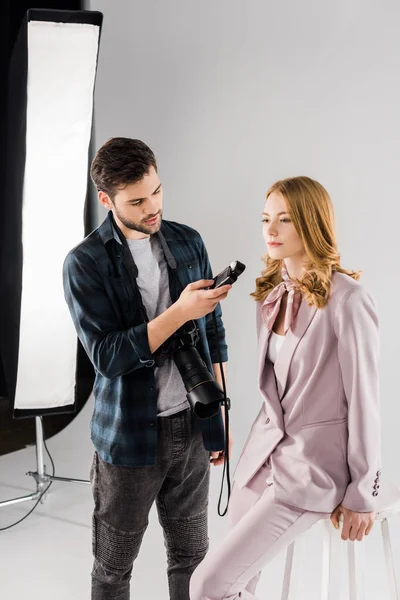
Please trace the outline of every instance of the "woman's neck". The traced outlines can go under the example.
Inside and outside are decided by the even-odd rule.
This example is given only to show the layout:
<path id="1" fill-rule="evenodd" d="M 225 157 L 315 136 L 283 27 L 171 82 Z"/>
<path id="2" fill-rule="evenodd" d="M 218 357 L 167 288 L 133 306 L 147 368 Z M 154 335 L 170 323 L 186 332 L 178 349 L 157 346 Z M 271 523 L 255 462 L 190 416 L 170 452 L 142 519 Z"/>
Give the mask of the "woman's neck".
<path id="1" fill-rule="evenodd" d="M 292 280 L 299 279 L 300 280 L 306 269 L 306 257 L 292 257 L 285 259 L 283 261 L 289 276 Z"/>

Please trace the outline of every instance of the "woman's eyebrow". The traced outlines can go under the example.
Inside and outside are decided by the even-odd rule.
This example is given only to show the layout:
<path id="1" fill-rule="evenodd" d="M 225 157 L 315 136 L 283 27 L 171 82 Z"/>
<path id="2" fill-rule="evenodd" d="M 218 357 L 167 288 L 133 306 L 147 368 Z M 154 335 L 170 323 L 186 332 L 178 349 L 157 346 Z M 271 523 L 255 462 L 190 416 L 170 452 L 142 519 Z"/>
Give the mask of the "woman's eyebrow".
<path id="1" fill-rule="evenodd" d="M 280 212 L 279 211 L 278 216 L 285 214 L 288 214 L 287 211 L 282 211 L 284 212 Z M 269 216 L 269 214 L 265 212 L 264 212 L 261 214 L 268 216 Z"/>

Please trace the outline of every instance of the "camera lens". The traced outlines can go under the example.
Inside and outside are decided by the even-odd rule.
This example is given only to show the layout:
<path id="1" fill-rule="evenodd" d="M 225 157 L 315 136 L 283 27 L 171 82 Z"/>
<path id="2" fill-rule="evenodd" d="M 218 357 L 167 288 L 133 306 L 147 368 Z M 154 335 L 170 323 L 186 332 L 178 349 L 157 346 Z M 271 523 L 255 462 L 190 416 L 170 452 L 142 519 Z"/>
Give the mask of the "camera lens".
<path id="1" fill-rule="evenodd" d="M 219 410 L 219 404 L 224 399 L 224 395 L 219 385 L 209 371 L 206 365 L 200 356 L 196 348 L 192 347 L 184 347 L 174 352 L 174 360 L 180 373 L 187 392 L 188 399 L 194 411 L 199 418 L 208 418 L 217 414 Z"/>

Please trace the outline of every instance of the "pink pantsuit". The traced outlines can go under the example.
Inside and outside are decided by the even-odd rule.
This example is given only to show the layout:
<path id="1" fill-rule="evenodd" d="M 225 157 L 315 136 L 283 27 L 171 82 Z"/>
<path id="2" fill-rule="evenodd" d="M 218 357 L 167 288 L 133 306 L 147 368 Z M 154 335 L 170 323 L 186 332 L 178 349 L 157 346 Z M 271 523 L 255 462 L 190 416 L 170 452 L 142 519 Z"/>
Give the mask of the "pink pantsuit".
<path id="1" fill-rule="evenodd" d="M 362 285 L 345 274 L 333 272 L 331 296 L 325 309 L 310 308 L 304 296 L 296 317 L 286 336 L 274 366 L 267 357 L 269 333 L 262 317 L 262 302 L 256 303 L 259 353 L 259 388 L 264 400 L 253 424 L 236 468 L 228 513 L 230 531 L 221 545 L 209 553 L 192 575 L 190 593 L 191 600 L 255 600 L 255 586 L 262 568 L 298 535 L 319 520 L 323 514 L 332 512 L 339 503 L 354 511 L 369 512 L 376 508 L 379 491 L 380 465 L 380 427 L 378 377 L 378 357 L 379 351 L 378 320 L 372 299 Z"/>

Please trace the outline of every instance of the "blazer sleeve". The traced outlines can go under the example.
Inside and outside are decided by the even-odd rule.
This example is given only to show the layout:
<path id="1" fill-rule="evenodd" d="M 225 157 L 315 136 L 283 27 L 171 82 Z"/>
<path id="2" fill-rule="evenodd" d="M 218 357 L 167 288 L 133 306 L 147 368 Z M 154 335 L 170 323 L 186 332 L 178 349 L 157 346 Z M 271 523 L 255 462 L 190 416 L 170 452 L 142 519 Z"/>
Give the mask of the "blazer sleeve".
<path id="1" fill-rule="evenodd" d="M 348 430 L 347 459 L 350 476 L 350 480 L 342 502 L 343 506 L 353 511 L 368 512 L 376 510 L 379 491 L 380 467 L 380 449 L 381 433 L 379 399 L 379 375 L 378 371 L 379 345 L 378 319 L 373 300 L 366 290 L 361 286 L 346 292 L 337 308 L 335 318 L 335 327 L 338 340 L 338 355 L 344 389 L 348 405 Z"/>

